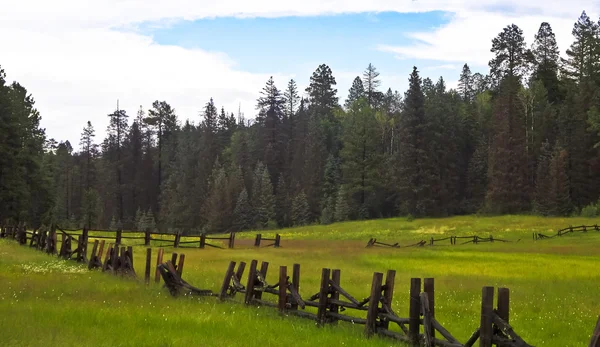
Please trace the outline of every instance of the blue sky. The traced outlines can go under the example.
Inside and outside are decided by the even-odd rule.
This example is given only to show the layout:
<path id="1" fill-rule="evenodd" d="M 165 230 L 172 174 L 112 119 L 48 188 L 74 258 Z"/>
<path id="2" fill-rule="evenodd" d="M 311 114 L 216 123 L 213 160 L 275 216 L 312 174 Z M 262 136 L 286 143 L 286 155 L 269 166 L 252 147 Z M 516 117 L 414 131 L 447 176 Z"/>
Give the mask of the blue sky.
<path id="1" fill-rule="evenodd" d="M 316 67 L 323 62 L 332 68 L 338 83 L 338 93 L 342 101 L 346 96 L 350 78 L 360 74 L 370 62 L 380 71 L 382 80 L 391 82 L 381 87 L 402 90 L 413 65 L 417 65 L 424 75 L 436 80 L 441 74 L 452 82 L 457 79 L 462 64 L 444 64 L 428 59 L 398 59 L 395 54 L 378 49 L 379 45 L 402 46 L 410 45 L 420 40 L 406 36 L 410 32 L 429 31 L 449 23 L 452 13 L 439 11 L 421 13 L 368 13 L 306 17 L 260 18 L 219 18 L 180 22 L 161 27 L 153 23 L 142 23 L 136 30 L 153 38 L 156 43 L 163 45 L 174 45 L 191 49 L 200 49 L 224 53 L 234 61 L 236 68 L 250 73 L 292 75 L 301 83 L 305 84 Z M 280 88 L 284 88 L 287 81 L 277 81 Z"/>
<path id="2" fill-rule="evenodd" d="M 338 95 L 342 103 L 354 77 L 361 74 L 370 62 L 380 71 L 383 91 L 389 87 L 403 94 L 413 65 L 418 66 L 422 77 L 438 78 L 443 75 L 449 87 L 455 86 L 463 64 L 468 63 L 474 72 L 487 73 L 491 41 L 504 27 L 514 22 L 522 29 L 529 46 L 542 21 L 552 24 L 562 53 L 570 45 L 573 24 L 584 9 L 595 20 L 600 13 L 600 3 L 587 0 L 551 1 L 545 0 L 492 0 L 347 0 L 168 0 L 108 0 L 89 2 L 78 0 L 9 0 L 10 5 L 0 10 L 0 66 L 5 70 L 9 81 L 18 80 L 33 96 L 49 137 L 77 144 L 82 130 L 88 120 L 96 127 L 98 141 L 103 138 L 108 121 L 107 114 L 114 110 L 117 102 L 133 118 L 140 107 L 146 111 L 155 100 L 168 101 L 182 120 L 201 121 L 200 111 L 211 96 L 218 106 L 234 112 L 240 107 L 246 118 L 256 117 L 255 99 L 271 74 L 280 89 L 284 89 L 289 79 L 294 78 L 303 91 L 313 71 L 323 62 L 330 66 L 337 81 Z"/>

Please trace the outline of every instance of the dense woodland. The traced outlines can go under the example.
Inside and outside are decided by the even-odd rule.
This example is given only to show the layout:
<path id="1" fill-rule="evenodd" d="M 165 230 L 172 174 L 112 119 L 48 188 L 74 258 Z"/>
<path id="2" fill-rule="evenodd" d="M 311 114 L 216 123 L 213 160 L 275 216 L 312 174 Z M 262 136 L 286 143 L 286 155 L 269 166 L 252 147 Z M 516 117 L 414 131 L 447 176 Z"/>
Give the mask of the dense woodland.
<path id="1" fill-rule="evenodd" d="M 443 216 L 472 213 L 506 214 L 531 212 L 543 215 L 571 215 L 597 203 L 600 193 L 600 26 L 583 12 L 573 27 L 573 41 L 562 56 L 549 23 L 542 23 L 530 47 L 518 26 L 508 25 L 493 39 L 488 73 L 473 73 L 465 63 L 457 90 L 447 88 L 444 80 L 422 79 L 416 66 L 409 76 L 409 88 L 404 94 L 382 87 L 377 69 L 371 64 L 355 79 L 342 105 L 332 70 L 325 64 L 318 66 L 303 94 L 292 79 L 281 89 L 272 78 L 267 81 L 256 104 L 256 116 L 251 121 L 217 106 L 218 101 L 208 100 L 196 122 L 179 120 L 175 108 L 166 101 L 154 101 L 149 109 L 117 110 L 108 114 L 107 137 L 101 141 L 95 138 L 94 124 L 84 122 L 79 145 L 47 139 L 32 97 L 16 82 L 9 84 L 0 71 L 0 220 L 25 221 L 33 226 L 54 221 L 66 227 L 143 229 L 147 227 L 186 232 L 216 232 L 279 227 L 393 216 Z"/>

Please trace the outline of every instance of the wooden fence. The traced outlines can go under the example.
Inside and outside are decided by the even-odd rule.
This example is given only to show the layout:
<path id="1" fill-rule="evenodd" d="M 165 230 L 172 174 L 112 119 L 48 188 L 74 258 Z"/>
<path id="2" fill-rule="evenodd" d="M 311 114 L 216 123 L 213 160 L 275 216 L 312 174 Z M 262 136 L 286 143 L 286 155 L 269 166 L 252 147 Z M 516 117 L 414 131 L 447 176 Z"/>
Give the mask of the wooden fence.
<path id="1" fill-rule="evenodd" d="M 85 251 L 91 239 L 108 240 L 114 240 L 114 244 L 121 245 L 124 240 L 143 240 L 143 246 L 150 246 L 152 242 L 161 244 L 160 246 L 166 246 L 171 243 L 174 248 L 203 248 L 207 247 L 220 248 L 225 248 L 217 244 L 209 243 L 210 241 L 215 240 L 226 241 L 227 248 L 234 249 L 236 232 L 231 232 L 225 236 L 221 236 L 217 234 L 206 234 L 186 236 L 184 241 L 182 241 L 182 234 L 178 233 L 174 234 L 151 232 L 149 229 L 145 231 L 101 230 L 93 230 L 94 235 L 90 235 L 89 231 L 85 227 L 80 234 L 75 232 L 80 230 L 64 229 L 57 225 L 53 225 L 49 228 L 42 227 L 33 231 L 27 231 L 25 225 L 12 226 L 11 224 L 4 226 L 0 226 L 0 238 L 7 237 L 17 239 L 23 244 L 27 243 L 28 239 L 33 245 L 41 242 L 45 244 L 48 238 L 53 240 L 53 244 L 57 244 L 56 241 L 57 230 L 62 235 L 63 240 L 62 244 L 66 247 L 65 252 L 71 249 L 71 245 L 77 244 L 75 251 L 72 251 L 75 256 L 80 257 L 79 253 Z M 272 241 L 275 243 L 264 246 L 265 247 L 273 246 L 278 249 L 281 244 L 281 238 L 278 233 L 274 238 L 262 238 L 262 234 L 256 234 L 255 246 L 260 247 L 261 241 Z M 99 233 L 114 233 L 114 236 L 102 235 L 96 235 Z M 165 236 L 173 239 L 164 239 Z M 157 235 L 162 237 L 152 237 Z"/>
<path id="2" fill-rule="evenodd" d="M 395 248 L 418 247 L 423 247 L 427 245 L 432 246 L 439 244 L 445 244 L 449 241 L 450 245 L 457 245 L 472 244 L 500 242 L 507 243 L 516 242 L 520 242 L 521 239 L 514 241 L 497 238 L 492 236 L 484 237 L 474 235 L 472 236 L 452 236 L 436 239 L 431 237 L 429 241 L 421 240 L 417 243 L 405 245 L 401 245 L 397 241 L 396 243 L 382 242 L 374 238 L 370 238 L 366 246 L 368 248 L 374 247 Z M 568 234 L 577 232 L 600 231 L 600 227 L 597 225 L 588 226 L 582 225 L 580 226 L 570 226 L 564 229 L 558 230 L 556 234 L 549 236 L 539 233 L 533 233 L 533 240 L 537 240 L 550 239 L 556 237 L 560 237 Z"/>
<path id="3" fill-rule="evenodd" d="M 243 276 L 246 266 L 246 262 L 230 262 L 219 291 L 196 288 L 182 279 L 185 254 L 172 253 L 171 259 L 163 263 L 164 250 L 159 248 L 156 261 L 155 281 L 159 283 L 161 277 L 172 296 L 187 295 L 213 296 L 222 301 L 235 299 L 237 293 L 244 294 L 243 301 L 246 305 L 274 306 L 283 314 L 293 315 L 314 320 L 320 326 L 337 323 L 343 321 L 364 326 L 365 337 L 376 335 L 385 336 L 407 343 L 412 347 L 422 346 L 429 347 L 472 347 L 479 340 L 479 347 L 501 346 L 506 347 L 530 347 L 509 323 L 510 293 L 509 288 L 498 288 L 496 301 L 496 287 L 482 287 L 480 323 L 468 340 L 461 344 L 435 317 L 435 282 L 433 278 L 411 278 L 410 282 L 408 315 L 403 317 L 394 310 L 393 303 L 396 271 L 388 270 L 385 275 L 379 271 L 373 274 L 369 297 L 359 300 L 345 289 L 342 283 L 340 269 L 322 268 L 320 286 L 314 295 L 302 297 L 300 293 L 300 264 L 293 264 L 291 280 L 286 266 L 280 266 L 278 277 L 270 285 L 267 280 L 268 263 L 252 260 L 249 267 L 247 279 L 244 286 Z M 109 244 L 105 253 L 105 240 L 95 240 L 89 260 L 87 258 L 87 246 L 82 246 L 86 230 L 77 241 L 77 249 L 71 250 L 72 237 L 63 231 L 60 251 L 56 251 L 57 239 L 56 230 L 50 230 L 49 234 L 37 231 L 32 233 L 30 247 L 52 254 L 58 254 L 59 258 L 87 263 L 89 270 L 101 268 L 103 272 L 135 278 L 136 274 L 133 265 L 133 246 L 121 247 L 117 244 Z M 24 226 L 2 228 L 1 236 L 13 238 L 22 245 L 27 245 L 27 232 Z M 144 277 L 146 285 L 150 284 L 152 268 L 152 249 L 147 247 Z M 590 340 L 589 347 L 600 347 L 600 316 Z"/>

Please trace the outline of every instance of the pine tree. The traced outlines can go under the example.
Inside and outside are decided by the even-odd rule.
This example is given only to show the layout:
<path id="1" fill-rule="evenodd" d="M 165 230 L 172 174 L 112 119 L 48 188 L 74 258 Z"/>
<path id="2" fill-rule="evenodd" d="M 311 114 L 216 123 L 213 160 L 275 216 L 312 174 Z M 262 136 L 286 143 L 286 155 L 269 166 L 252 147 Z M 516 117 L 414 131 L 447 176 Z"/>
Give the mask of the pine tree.
<path id="1" fill-rule="evenodd" d="M 289 226 L 290 222 L 290 212 L 291 208 L 290 199 L 287 186 L 283 175 L 281 175 L 278 180 L 276 192 L 276 219 L 278 224 L 281 228 Z"/>
<path id="2" fill-rule="evenodd" d="M 145 215 L 145 219 L 144 224 L 145 229 L 148 228 L 152 231 L 155 231 L 156 229 L 156 224 L 155 220 L 154 215 L 151 209 L 148 209 L 148 210 Z"/>
<path id="3" fill-rule="evenodd" d="M 518 99 L 518 94 L 519 83 L 516 77 L 507 77 L 501 82 L 499 94 L 494 104 L 493 133 L 488 162 L 488 187 L 486 202 L 488 211 L 496 213 L 517 213 L 527 211 L 530 206 L 526 145 L 525 112 L 523 105 Z"/>
<path id="4" fill-rule="evenodd" d="M 534 212 L 546 216 L 551 215 L 553 212 L 552 181 L 550 167 L 550 163 L 552 156 L 552 152 L 550 144 L 547 141 L 543 143 L 537 163 L 537 168 L 535 189 L 533 207 Z"/>
<path id="5" fill-rule="evenodd" d="M 365 95 L 365 92 L 361 78 L 358 75 L 354 80 L 350 89 L 349 88 L 348 96 L 345 102 L 344 107 L 347 109 L 349 109 L 353 103 Z"/>
<path id="6" fill-rule="evenodd" d="M 116 181 L 117 211 L 117 217 L 118 221 L 124 220 L 124 205 L 123 188 L 122 165 L 122 149 L 127 136 L 128 126 L 127 120 L 128 116 L 124 110 L 117 109 L 116 111 L 108 115 L 110 119 L 109 125 L 107 131 L 108 136 L 107 140 L 108 150 L 110 154 L 110 160 L 114 170 L 116 173 Z"/>
<path id="7" fill-rule="evenodd" d="M 550 164 L 550 170 L 551 190 L 553 193 L 553 214 L 561 216 L 569 216 L 572 210 L 572 203 L 570 197 L 569 177 L 567 173 L 568 153 L 558 145 L 556 145 Z"/>
<path id="8" fill-rule="evenodd" d="M 598 24 L 592 21 L 584 10 L 574 26 L 572 32 L 575 40 L 571 46 L 566 51 L 567 59 L 561 59 L 563 66 L 563 74 L 579 82 L 583 82 L 587 79 L 598 81 L 600 70 L 600 64 L 599 59 L 600 51 L 598 47 L 600 44 L 598 36 L 599 28 Z"/>
<path id="9" fill-rule="evenodd" d="M 244 188 L 240 193 L 238 198 L 236 204 L 233 217 L 234 230 L 239 231 L 251 229 L 254 225 L 254 220 L 252 207 L 250 205 L 247 190 Z"/>
<path id="10" fill-rule="evenodd" d="M 370 107 L 377 108 L 382 99 L 382 93 L 378 89 L 381 83 L 381 82 L 378 78 L 380 74 L 372 64 L 370 63 L 367 68 L 363 74 L 363 78 L 364 94 L 367 100 L 367 103 Z"/>
<path id="11" fill-rule="evenodd" d="M 348 220 L 350 210 L 347 199 L 347 195 L 345 187 L 342 185 L 338 191 L 337 194 L 335 206 L 335 211 L 334 215 L 335 221 L 340 222 Z"/>
<path id="12" fill-rule="evenodd" d="M 492 77 L 499 84 L 504 77 L 514 77 L 521 78 L 527 71 L 529 63 L 532 59 L 531 52 L 526 49 L 526 44 L 524 39 L 522 30 L 515 24 L 511 24 L 503 29 L 503 31 L 499 33 L 497 37 L 492 40 L 492 45 L 491 52 L 496 55 L 489 63 Z"/>
<path id="13" fill-rule="evenodd" d="M 425 117 L 425 102 L 418 71 L 415 66 L 409 80 L 409 89 L 405 94 L 404 107 L 399 126 L 399 138 L 394 170 L 398 193 L 397 200 L 401 212 L 415 216 L 422 216 L 431 214 L 435 209 L 435 204 L 433 190 L 437 186 L 434 159 L 432 155 L 433 150 L 430 138 L 432 134 L 432 126 L 431 121 Z"/>
<path id="14" fill-rule="evenodd" d="M 284 92 L 283 98 L 285 99 L 284 113 L 287 118 L 290 119 L 294 116 L 298 108 L 299 104 L 300 98 L 295 80 L 291 79 L 288 83 L 287 89 Z"/>
<path id="15" fill-rule="evenodd" d="M 469 102 L 473 100 L 474 95 L 474 85 L 473 76 L 471 72 L 470 67 L 466 64 L 464 64 L 460 77 L 458 87 L 458 91 L 465 102 Z"/>
<path id="16" fill-rule="evenodd" d="M 225 170 L 218 163 L 214 165 L 213 172 L 211 176 L 211 182 L 209 186 L 209 194 L 205 200 L 203 209 L 206 220 L 206 224 L 205 228 L 210 232 L 226 232 L 231 226 L 233 207 L 230 205 L 234 203 L 228 193 L 228 179 Z"/>
<path id="17" fill-rule="evenodd" d="M 341 153 L 344 182 L 350 195 L 354 198 L 354 206 L 366 208 L 365 218 L 369 218 L 369 213 L 375 192 L 381 186 L 380 167 L 383 160 L 378 132 L 378 125 L 374 109 L 368 105 L 366 99 L 360 99 L 353 104 L 345 116 L 342 124 L 344 131 L 342 136 L 343 146 Z M 328 195 L 333 197 L 334 193 Z"/>
<path id="18" fill-rule="evenodd" d="M 292 202 L 292 224 L 295 226 L 299 226 L 306 225 L 310 224 L 312 220 L 310 210 L 308 203 L 306 194 L 302 191 L 296 196 L 295 196 Z"/>
<path id="19" fill-rule="evenodd" d="M 555 36 L 549 23 L 543 22 L 535 36 L 535 40 L 532 46 L 532 53 L 536 63 L 534 74 L 531 79 L 541 81 L 548 92 L 548 99 L 550 103 L 556 103 L 560 97 L 558 74 L 559 51 Z"/>
<path id="20" fill-rule="evenodd" d="M 158 175 L 157 173 L 158 181 L 157 185 L 160 195 L 160 187 L 162 183 L 162 166 L 163 146 L 164 138 L 169 136 L 176 126 L 177 118 L 174 109 L 165 101 L 159 101 L 157 100 L 152 103 L 153 108 L 148 112 L 149 116 L 144 119 L 145 123 L 156 128 L 156 132 L 158 139 Z"/>

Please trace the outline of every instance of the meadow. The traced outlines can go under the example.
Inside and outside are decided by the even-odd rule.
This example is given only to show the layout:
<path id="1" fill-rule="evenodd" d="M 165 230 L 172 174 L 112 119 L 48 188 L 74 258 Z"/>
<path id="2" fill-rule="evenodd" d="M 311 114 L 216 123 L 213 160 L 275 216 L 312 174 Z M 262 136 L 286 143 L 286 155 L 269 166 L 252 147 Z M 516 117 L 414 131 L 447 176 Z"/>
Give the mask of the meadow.
<path id="1" fill-rule="evenodd" d="M 402 218 L 341 223 L 324 226 L 309 226 L 261 233 L 266 237 L 278 232 L 282 237 L 282 248 L 252 248 L 255 232 L 241 233 L 236 237 L 236 249 L 165 248 L 167 260 L 171 252 L 186 253 L 183 279 L 199 288 L 218 291 L 229 261 L 269 261 L 270 269 L 266 279 L 274 279 L 279 265 L 302 264 L 300 293 L 307 297 L 318 291 L 321 268 L 340 268 L 342 286 L 358 298 L 368 297 L 373 271 L 397 270 L 393 308 L 407 317 L 410 277 L 434 277 L 436 282 L 436 318 L 463 343 L 479 325 L 482 286 L 508 287 L 511 291 L 511 325 L 530 344 L 536 346 L 586 346 L 600 312 L 599 232 L 572 234 L 548 240 L 532 241 L 532 232 L 552 234 L 564 226 L 600 224 L 600 220 L 583 218 L 543 218 L 531 216 L 478 217 L 466 216 L 441 219 L 421 219 L 410 221 Z M 377 346 L 402 345 L 397 341 L 376 337 L 368 340 L 363 337 L 363 326 L 341 323 L 337 326 L 316 327 L 314 322 L 294 317 L 280 317 L 275 309 L 260 307 L 244 307 L 239 296 L 232 302 L 219 303 L 215 298 L 173 298 L 158 284 L 144 285 L 142 280 L 129 280 L 94 271 L 76 263 L 62 261 L 9 240 L 0 240 L 0 326 L 2 346 L 82 346 L 170 346 L 191 344 L 206 346 L 312 346 L 316 345 Z M 404 245 L 451 235 L 479 235 L 515 241 L 459 245 L 437 245 L 433 247 L 386 249 L 365 247 L 368 238 Z M 145 247 L 134 247 L 134 265 L 139 277 L 144 275 Z"/>

